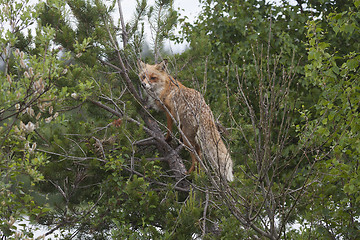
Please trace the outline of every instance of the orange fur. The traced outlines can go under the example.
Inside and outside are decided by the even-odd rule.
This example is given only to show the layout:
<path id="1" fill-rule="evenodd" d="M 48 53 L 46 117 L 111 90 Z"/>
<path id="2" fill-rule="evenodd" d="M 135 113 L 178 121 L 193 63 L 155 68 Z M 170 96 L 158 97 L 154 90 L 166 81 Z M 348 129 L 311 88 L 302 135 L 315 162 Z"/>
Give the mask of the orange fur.
<path id="1" fill-rule="evenodd" d="M 168 62 L 164 61 L 155 65 L 151 65 L 140 62 L 139 65 L 140 71 L 139 75 L 142 84 L 149 96 L 148 101 L 149 105 L 155 109 L 166 113 L 168 130 L 166 139 L 170 141 L 173 124 L 173 118 L 177 121 L 183 134 L 182 137 L 184 144 L 191 149 L 194 149 L 199 156 L 202 152 L 214 171 L 218 173 L 229 181 L 233 181 L 233 175 L 232 171 L 233 165 L 231 158 L 227 149 L 223 142 L 215 124 L 213 115 L 211 110 L 200 93 L 194 89 L 188 88 L 166 73 Z M 190 150 L 192 162 L 189 172 L 192 172 L 195 168 L 197 161 L 196 155 Z"/>

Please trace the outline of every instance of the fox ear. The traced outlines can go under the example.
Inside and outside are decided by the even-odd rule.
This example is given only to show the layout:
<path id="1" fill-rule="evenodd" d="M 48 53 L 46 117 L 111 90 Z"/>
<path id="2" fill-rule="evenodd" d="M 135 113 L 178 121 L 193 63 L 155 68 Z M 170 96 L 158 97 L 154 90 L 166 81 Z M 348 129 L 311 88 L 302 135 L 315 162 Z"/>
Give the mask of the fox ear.
<path id="1" fill-rule="evenodd" d="M 144 69 L 146 66 L 146 64 L 140 60 L 138 60 L 137 63 L 139 69 Z"/>
<path id="2" fill-rule="evenodd" d="M 156 65 L 156 68 L 161 71 L 165 71 L 167 69 L 168 61 L 169 60 L 165 59 L 163 61 Z"/>

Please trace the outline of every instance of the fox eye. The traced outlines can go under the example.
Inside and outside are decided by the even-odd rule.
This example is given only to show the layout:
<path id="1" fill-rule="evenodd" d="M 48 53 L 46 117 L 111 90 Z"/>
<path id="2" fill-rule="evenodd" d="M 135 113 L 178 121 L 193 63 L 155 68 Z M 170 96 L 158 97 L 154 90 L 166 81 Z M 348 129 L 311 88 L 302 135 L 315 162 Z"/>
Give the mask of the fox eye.
<path id="1" fill-rule="evenodd" d="M 150 79 L 151 80 L 155 80 L 157 78 L 152 76 Z"/>

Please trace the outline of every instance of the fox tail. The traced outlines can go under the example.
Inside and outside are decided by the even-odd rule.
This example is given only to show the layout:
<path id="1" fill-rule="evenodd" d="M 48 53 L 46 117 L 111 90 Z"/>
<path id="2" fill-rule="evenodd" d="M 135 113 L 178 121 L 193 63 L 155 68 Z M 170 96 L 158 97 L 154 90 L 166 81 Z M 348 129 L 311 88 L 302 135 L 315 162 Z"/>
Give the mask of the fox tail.
<path id="1" fill-rule="evenodd" d="M 210 165 L 213 171 L 223 178 L 230 182 L 234 180 L 233 171 L 233 163 L 229 152 L 226 146 L 222 140 L 219 132 L 214 122 L 210 124 L 204 125 L 200 125 L 197 132 L 196 137 L 197 142 L 199 145 L 202 153 Z"/>

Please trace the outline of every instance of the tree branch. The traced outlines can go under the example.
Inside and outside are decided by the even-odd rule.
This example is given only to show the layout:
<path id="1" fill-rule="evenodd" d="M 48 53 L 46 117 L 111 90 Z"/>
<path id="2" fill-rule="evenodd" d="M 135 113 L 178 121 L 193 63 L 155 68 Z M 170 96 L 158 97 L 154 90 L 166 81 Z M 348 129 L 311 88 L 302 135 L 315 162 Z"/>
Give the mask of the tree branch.
<path id="1" fill-rule="evenodd" d="M 125 21 L 124 21 L 122 9 L 121 4 L 121 0 L 117 0 L 119 12 L 120 17 L 120 21 L 122 29 L 122 35 L 123 43 L 123 47 L 125 48 L 128 42 L 128 34 L 126 30 Z"/>

